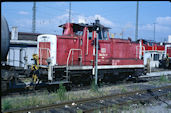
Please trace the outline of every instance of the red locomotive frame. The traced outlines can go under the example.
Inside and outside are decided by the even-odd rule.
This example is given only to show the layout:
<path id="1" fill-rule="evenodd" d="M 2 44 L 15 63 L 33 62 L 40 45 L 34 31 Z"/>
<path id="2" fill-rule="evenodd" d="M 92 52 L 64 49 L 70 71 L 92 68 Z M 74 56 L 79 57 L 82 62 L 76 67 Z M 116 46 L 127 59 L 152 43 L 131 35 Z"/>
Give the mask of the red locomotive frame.
<path id="1" fill-rule="evenodd" d="M 112 79 L 119 78 L 124 78 L 127 76 L 131 75 L 135 77 L 140 75 L 144 72 L 144 68 L 143 61 L 140 56 L 140 43 L 130 41 L 132 40 L 109 38 L 109 28 L 104 26 L 100 24 L 99 20 L 96 20 L 96 23 L 93 23 L 93 25 L 81 24 L 69 23 L 59 26 L 63 28 L 63 35 L 49 35 L 47 34 L 38 36 L 38 54 L 40 62 L 40 67 L 46 67 L 47 65 L 46 59 L 51 58 L 53 69 L 55 73 L 53 74 L 55 81 L 59 76 L 62 77 L 67 74 L 67 78 L 72 79 L 74 75 L 83 74 L 79 77 L 91 78 L 93 71 L 94 67 L 95 55 L 95 42 L 97 35 L 99 40 L 98 55 L 98 73 L 99 71 L 98 79 L 105 79 L 105 77 L 111 77 L 114 75 Z M 99 24 L 100 29 L 99 32 L 96 32 L 95 25 Z M 123 76 L 114 76 L 120 74 L 121 72 Z"/>

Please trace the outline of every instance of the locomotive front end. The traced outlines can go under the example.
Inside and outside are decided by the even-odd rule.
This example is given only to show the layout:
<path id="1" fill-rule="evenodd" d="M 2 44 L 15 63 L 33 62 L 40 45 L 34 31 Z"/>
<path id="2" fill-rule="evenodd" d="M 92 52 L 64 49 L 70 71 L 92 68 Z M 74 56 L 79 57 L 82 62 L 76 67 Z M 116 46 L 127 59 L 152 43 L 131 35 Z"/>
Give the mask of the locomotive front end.
<path id="1" fill-rule="evenodd" d="M 38 51 L 37 51 L 39 58 L 39 64 L 42 65 L 48 65 L 48 63 L 50 60 L 52 65 L 57 65 L 56 58 L 57 54 L 56 49 L 57 51 L 57 37 L 56 35 L 52 35 L 47 34 L 43 35 L 39 35 L 38 37 L 37 44 Z"/>

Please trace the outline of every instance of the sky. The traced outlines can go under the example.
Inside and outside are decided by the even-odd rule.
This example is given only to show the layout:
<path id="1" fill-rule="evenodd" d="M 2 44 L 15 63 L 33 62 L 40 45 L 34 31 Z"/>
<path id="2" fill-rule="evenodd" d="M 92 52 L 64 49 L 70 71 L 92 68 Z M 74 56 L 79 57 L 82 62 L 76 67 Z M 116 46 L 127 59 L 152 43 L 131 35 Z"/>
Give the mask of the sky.
<path id="1" fill-rule="evenodd" d="M 118 38 L 128 39 L 129 36 L 133 40 L 135 40 L 136 13 L 136 8 L 137 2 L 135 1 L 83 1 L 71 1 L 71 21 L 76 23 L 81 22 L 87 23 L 89 24 L 94 22 L 98 18 L 103 25 L 111 28 L 108 32 L 115 34 L 115 37 Z M 167 1 L 140 1 L 139 4 L 138 28 L 138 39 L 154 40 L 157 42 L 162 42 L 167 40 L 169 35 L 171 35 L 171 2 Z M 52 2 L 36 2 L 36 33 L 42 33 L 55 34 L 62 35 L 62 28 L 57 27 L 69 21 L 69 2 L 57 2 Z M 1 2 L 1 13 L 6 19 L 8 23 L 10 30 L 14 26 L 18 27 L 18 32 L 32 32 L 33 2 Z M 154 24 L 155 26 L 155 39 L 154 36 Z M 123 32 L 123 36 L 119 34 Z"/>

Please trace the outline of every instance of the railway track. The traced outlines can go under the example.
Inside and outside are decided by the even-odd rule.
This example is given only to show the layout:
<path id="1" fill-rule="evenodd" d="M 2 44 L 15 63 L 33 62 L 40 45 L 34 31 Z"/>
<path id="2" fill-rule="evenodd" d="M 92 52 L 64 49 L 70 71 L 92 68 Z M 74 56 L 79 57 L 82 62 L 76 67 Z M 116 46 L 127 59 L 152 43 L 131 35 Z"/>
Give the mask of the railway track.
<path id="1" fill-rule="evenodd" d="M 104 83 L 103 86 L 99 86 L 102 87 L 117 85 L 121 85 L 128 84 L 126 85 L 136 82 L 140 83 L 145 82 L 157 80 L 159 80 L 161 76 L 150 76 L 146 75 L 144 76 L 140 76 L 140 79 L 136 81 L 134 80 L 122 81 L 118 81 L 114 83 Z M 6 97 L 10 96 L 10 97 L 14 96 L 18 96 L 23 95 L 21 96 L 29 95 L 40 94 L 45 91 L 48 91 L 47 88 L 43 87 L 45 88 L 36 88 L 36 90 L 30 89 L 32 90 L 27 89 L 15 92 L 11 92 L 5 93 L 2 92 L 2 97 Z M 83 85 L 77 86 L 79 85 L 73 85 L 71 89 L 71 90 L 68 91 L 73 91 L 86 90 L 90 89 L 90 85 Z M 171 75 L 167 75 L 168 79 L 170 79 L 171 81 Z"/>
<path id="2" fill-rule="evenodd" d="M 73 113 L 77 113 L 79 109 L 80 110 L 85 113 L 89 113 L 94 111 L 97 110 L 102 110 L 102 111 L 106 108 L 112 107 L 114 105 L 122 105 L 131 103 L 142 102 L 152 99 L 159 99 L 160 96 L 163 96 L 169 94 L 167 93 L 171 93 L 171 85 L 166 86 L 142 90 L 140 90 L 124 93 L 109 95 L 101 97 L 89 98 L 73 101 L 65 102 L 57 104 L 53 104 L 45 106 L 41 106 L 32 108 L 23 109 L 10 111 L 6 111 L 7 113 L 11 113 L 30 112 L 32 113 L 37 112 L 41 113 L 42 112 L 58 112 Z"/>

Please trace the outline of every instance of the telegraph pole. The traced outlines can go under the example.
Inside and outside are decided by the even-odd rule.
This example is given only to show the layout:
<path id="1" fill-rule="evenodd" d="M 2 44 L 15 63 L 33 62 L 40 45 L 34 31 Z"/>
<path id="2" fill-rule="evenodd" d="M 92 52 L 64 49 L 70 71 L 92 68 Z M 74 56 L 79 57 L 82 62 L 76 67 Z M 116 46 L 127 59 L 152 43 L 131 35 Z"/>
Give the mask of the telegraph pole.
<path id="1" fill-rule="evenodd" d="M 71 1 L 69 4 L 69 24 L 71 21 Z"/>
<path id="2" fill-rule="evenodd" d="M 32 7 L 33 12 L 32 25 L 32 32 L 35 33 L 36 27 L 36 2 L 33 3 L 33 9 Z"/>
<path id="3" fill-rule="evenodd" d="M 139 39 L 138 38 L 138 12 L 139 6 L 139 2 L 137 1 L 136 16 L 136 23 L 135 36 L 135 40 Z"/>
<path id="4" fill-rule="evenodd" d="M 121 32 L 122 36 L 122 40 L 123 38 L 124 28 L 123 30 L 122 28 L 122 34 Z"/>
<path id="5" fill-rule="evenodd" d="M 154 42 L 155 40 L 155 24 L 157 23 L 154 23 Z"/>

